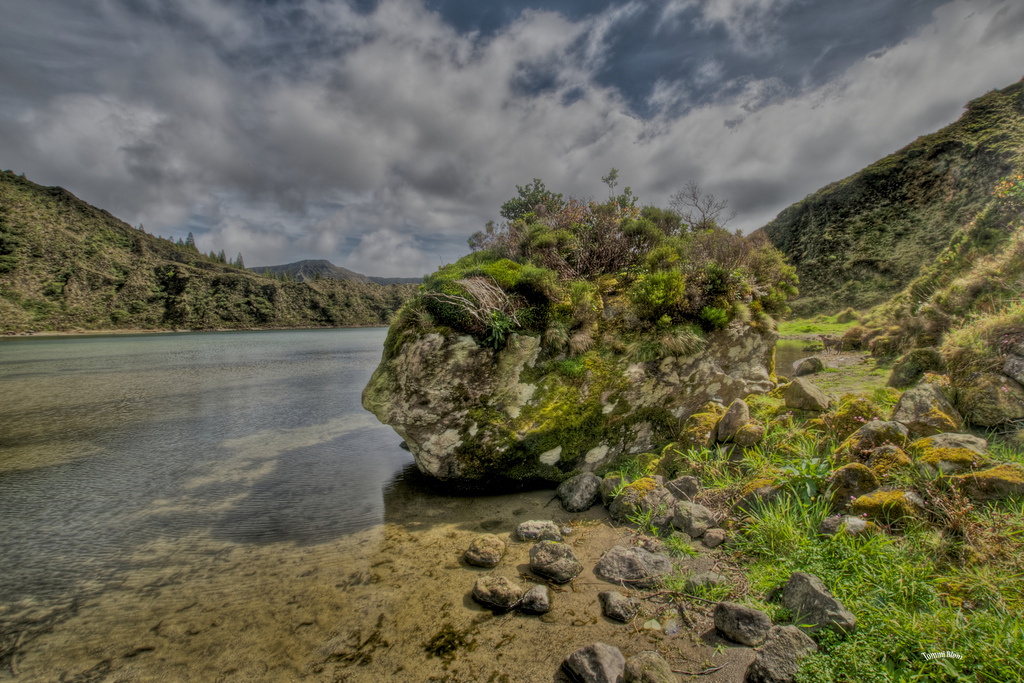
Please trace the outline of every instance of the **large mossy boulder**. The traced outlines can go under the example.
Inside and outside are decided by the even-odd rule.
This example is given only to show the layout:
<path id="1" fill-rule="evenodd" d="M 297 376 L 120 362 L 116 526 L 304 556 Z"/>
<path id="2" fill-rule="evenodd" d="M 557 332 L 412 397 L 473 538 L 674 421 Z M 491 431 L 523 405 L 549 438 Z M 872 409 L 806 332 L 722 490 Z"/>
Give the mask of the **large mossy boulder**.
<path id="1" fill-rule="evenodd" d="M 887 445 L 893 445 L 901 448 L 905 446 L 908 440 L 909 432 L 905 426 L 897 422 L 891 421 L 874 420 L 865 424 L 841 443 L 835 454 L 837 462 L 845 463 L 866 461 L 874 449 Z"/>
<path id="2" fill-rule="evenodd" d="M 770 390 L 776 333 L 737 322 L 707 334 L 701 351 L 688 356 L 669 356 L 657 361 L 639 362 L 614 350 L 614 344 L 592 348 L 577 363 L 583 375 L 570 376 L 560 369 L 566 358 L 543 348 L 539 337 L 512 333 L 502 351 L 479 344 L 472 336 L 419 330 L 416 326 L 389 335 L 383 358 L 363 392 L 363 406 L 404 438 L 421 471 L 443 480 L 468 480 L 540 478 L 558 482 L 573 474 L 597 469 L 624 454 L 638 454 L 671 440 L 673 428 L 711 401 L 722 402 Z M 714 437 L 720 413 L 695 427 L 692 445 L 702 445 Z"/>
<path id="3" fill-rule="evenodd" d="M 983 471 L 951 476 L 949 481 L 971 499 L 978 501 L 989 501 L 1024 495 L 1024 466 L 1017 463 L 1011 463 L 1000 465 Z"/>
<path id="4" fill-rule="evenodd" d="M 912 386 L 928 372 L 940 373 L 945 370 L 945 363 L 937 348 L 927 347 L 912 350 L 897 359 L 893 365 L 888 382 L 888 386 L 901 389 Z"/>
<path id="5" fill-rule="evenodd" d="M 969 377 L 956 383 L 957 397 L 957 407 L 963 416 L 972 424 L 988 427 L 998 426 L 1012 421 L 1024 419 L 1024 387 L 1013 379 L 997 373 L 975 373 Z"/>
<path id="6" fill-rule="evenodd" d="M 904 392 L 896 406 L 892 419 L 906 426 L 911 433 L 927 436 L 945 432 L 957 432 L 963 424 L 963 417 L 946 398 L 940 388 L 932 384 L 922 384 Z"/>

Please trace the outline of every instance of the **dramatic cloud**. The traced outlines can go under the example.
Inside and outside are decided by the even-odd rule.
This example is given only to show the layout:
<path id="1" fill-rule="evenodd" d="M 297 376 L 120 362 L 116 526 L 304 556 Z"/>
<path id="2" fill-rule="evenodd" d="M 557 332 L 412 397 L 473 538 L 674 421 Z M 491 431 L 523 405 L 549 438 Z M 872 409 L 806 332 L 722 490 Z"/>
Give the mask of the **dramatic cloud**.
<path id="1" fill-rule="evenodd" d="M 665 205 L 669 194 L 692 178 L 741 211 L 733 225 L 749 232 L 791 203 L 955 119 L 967 100 L 1020 79 L 1024 62 L 1024 10 L 1012 0 L 830 3 L 787 0 L 697 0 L 486 4 L 462 2 L 295 0 L 267 3 L 250 0 L 105 0 L 96 3 L 36 0 L 8 8 L 0 34 L 0 164 L 43 184 L 58 184 L 156 235 L 195 234 L 200 248 L 242 253 L 250 266 L 319 257 L 373 275 L 422 275 L 466 252 L 466 241 L 520 185 L 537 176 L 563 194 L 601 195 L 600 179 L 613 165 L 643 201 Z"/>

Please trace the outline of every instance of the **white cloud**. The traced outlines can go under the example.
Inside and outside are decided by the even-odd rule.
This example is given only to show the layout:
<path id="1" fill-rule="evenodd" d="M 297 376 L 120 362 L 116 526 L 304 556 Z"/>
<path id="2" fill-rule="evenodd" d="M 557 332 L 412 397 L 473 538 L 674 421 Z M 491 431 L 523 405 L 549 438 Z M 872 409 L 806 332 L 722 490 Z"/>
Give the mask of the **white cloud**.
<path id="1" fill-rule="evenodd" d="M 185 23 L 139 22 L 110 3 L 105 25 L 135 31 L 131 60 L 110 60 L 89 91 L 18 100 L 20 106 L 0 110 L 0 158 L 39 182 L 58 183 L 148 231 L 185 235 L 191 219 L 210 228 L 197 236 L 201 248 L 243 253 L 249 265 L 323 257 L 362 273 L 385 275 L 422 274 L 466 251 L 465 238 L 492 217 L 518 185 L 538 176 L 558 192 L 602 195 L 600 179 L 613 165 L 643 201 L 661 204 L 688 180 L 695 180 L 742 210 L 734 226 L 754 230 L 792 202 L 953 120 L 966 100 L 1019 79 L 1024 43 L 1004 26 L 1022 19 L 1015 3 L 950 2 L 920 33 L 885 51 L 863 59 L 824 86 L 795 90 L 772 78 L 724 82 L 717 99 L 696 103 L 691 87 L 723 79 L 722 64 L 706 58 L 693 85 L 662 77 L 647 96 L 655 114 L 649 121 L 634 116 L 619 91 L 595 82 L 618 24 L 640 10 L 637 2 L 576 22 L 554 12 L 530 10 L 486 40 L 477 34 L 459 34 L 416 1 L 383 0 L 372 14 L 355 13 L 345 2 L 307 0 L 316 40 L 307 45 L 268 36 L 259 18 L 210 0 L 184 4 Z M 788 0 L 691 1 L 670 3 L 677 18 L 696 11 L 700 20 L 759 50 L 771 49 L 771 28 Z"/>

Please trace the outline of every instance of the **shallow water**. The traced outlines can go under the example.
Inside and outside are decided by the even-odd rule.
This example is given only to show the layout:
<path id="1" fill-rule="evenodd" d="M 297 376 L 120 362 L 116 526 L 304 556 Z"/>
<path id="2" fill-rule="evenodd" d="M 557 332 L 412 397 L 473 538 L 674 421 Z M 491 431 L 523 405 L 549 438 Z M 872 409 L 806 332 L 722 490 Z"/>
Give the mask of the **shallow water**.
<path id="1" fill-rule="evenodd" d="M 562 511 L 549 490 L 467 497 L 446 494 L 419 474 L 396 434 L 360 408 L 360 392 L 380 358 L 385 329 L 362 329 L 0 340 L 0 680 L 33 681 L 322 681 L 550 681 L 564 655 L 594 640 L 616 643 L 627 655 L 665 642 L 679 661 L 731 660 L 736 665 L 704 680 L 738 680 L 745 652 L 719 654 L 688 632 L 670 640 L 601 618 L 596 593 L 609 587 L 590 572 L 603 549 L 628 537 L 628 532 L 609 525 L 604 507 L 573 516 Z M 528 568 L 528 546 L 510 538 L 517 522 L 540 518 L 575 524 L 572 540 L 587 570 L 571 586 L 558 593 L 550 616 L 492 615 L 469 598 L 474 579 L 490 570 L 519 581 Z M 460 557 L 473 538 L 487 530 L 510 544 L 505 560 L 495 570 L 469 568 Z M 446 627 L 464 635 L 465 644 L 447 657 L 431 656 L 428 645 Z"/>

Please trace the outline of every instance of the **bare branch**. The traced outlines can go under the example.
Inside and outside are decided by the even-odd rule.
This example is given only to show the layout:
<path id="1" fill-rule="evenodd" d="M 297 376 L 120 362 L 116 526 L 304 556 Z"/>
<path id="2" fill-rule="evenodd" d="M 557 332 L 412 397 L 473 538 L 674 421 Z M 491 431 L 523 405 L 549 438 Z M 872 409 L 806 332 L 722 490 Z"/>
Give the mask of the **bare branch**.
<path id="1" fill-rule="evenodd" d="M 715 227 L 723 227 L 731 221 L 736 215 L 736 210 L 726 213 L 728 206 L 728 200 L 719 198 L 710 193 L 705 193 L 697 183 L 691 180 L 687 182 L 684 188 L 670 196 L 670 205 L 690 226 L 692 230 L 705 230 Z"/>

